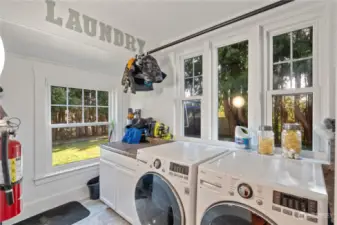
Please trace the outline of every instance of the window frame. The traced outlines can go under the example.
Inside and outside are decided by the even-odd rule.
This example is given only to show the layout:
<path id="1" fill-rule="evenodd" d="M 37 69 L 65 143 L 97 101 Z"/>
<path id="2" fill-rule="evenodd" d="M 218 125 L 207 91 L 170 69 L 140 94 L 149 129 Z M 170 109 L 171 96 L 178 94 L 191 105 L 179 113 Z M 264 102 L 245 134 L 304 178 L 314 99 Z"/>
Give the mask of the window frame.
<path id="1" fill-rule="evenodd" d="M 207 142 L 210 140 L 214 143 L 234 148 L 233 142 L 228 141 L 218 140 L 218 90 L 217 49 L 226 46 L 244 41 L 248 41 L 248 89 L 252 92 L 248 94 L 249 110 L 248 117 L 249 127 L 258 127 L 262 122 L 263 114 L 262 105 L 264 102 L 262 99 L 262 72 L 262 67 L 261 63 L 262 53 L 259 49 L 262 45 L 261 41 L 262 37 L 262 28 L 258 26 L 250 29 L 241 29 L 234 32 L 230 32 L 225 35 L 221 35 L 210 38 L 203 42 L 203 50 L 199 47 L 186 50 L 182 53 L 177 53 L 177 58 L 176 63 L 177 67 L 176 80 L 177 92 L 176 111 L 177 111 L 175 124 L 177 128 L 176 133 L 177 139 L 189 141 Z M 201 102 L 201 112 L 202 116 L 201 125 L 201 138 L 194 138 L 184 136 L 182 131 L 183 127 L 183 115 L 180 102 L 183 100 L 192 100 L 197 99 L 193 96 L 189 99 L 184 97 L 184 59 L 197 56 L 203 54 L 203 95 L 197 97 L 202 97 Z M 256 51 L 259 57 L 253 57 L 252 53 Z M 255 78 L 249 74 L 256 74 Z M 254 107 L 254 105 L 261 105 L 261 107 Z"/>
<path id="2" fill-rule="evenodd" d="M 124 94 L 119 83 L 115 82 L 115 77 L 108 74 L 97 73 L 90 71 L 86 71 L 69 66 L 34 60 L 32 63 L 32 67 L 34 83 L 31 84 L 34 86 L 33 94 L 34 104 L 34 115 L 32 119 L 34 122 L 34 127 L 32 131 L 34 135 L 32 146 L 29 145 L 25 148 L 32 148 L 33 153 L 34 169 L 33 181 L 35 185 L 40 185 L 77 174 L 82 174 L 88 171 L 98 171 L 99 165 L 99 159 L 82 161 L 83 162 L 67 164 L 69 167 L 57 168 L 60 170 L 53 170 L 52 161 L 52 154 L 49 147 L 51 140 L 48 132 L 50 128 L 48 118 L 49 108 L 48 103 L 50 100 L 48 86 L 70 86 L 74 88 L 87 89 L 95 89 L 110 92 L 110 103 L 111 107 L 110 116 L 111 120 L 114 121 L 114 131 L 112 135 L 112 141 L 121 140 L 125 126 L 124 119 L 127 115 L 127 110 L 129 106 L 129 96 Z"/>
<path id="3" fill-rule="evenodd" d="M 201 115 L 201 123 L 200 122 L 201 128 L 200 126 L 201 131 L 200 138 L 185 136 L 184 125 L 184 113 L 183 102 L 190 100 L 200 100 L 201 108 L 201 114 L 203 115 L 204 94 L 205 80 L 205 76 L 204 69 L 205 63 L 204 61 L 205 57 L 203 49 L 198 48 L 196 49 L 191 49 L 182 53 L 178 54 L 178 62 L 177 60 L 178 67 L 177 71 L 178 75 L 178 83 L 179 83 L 177 92 L 177 106 L 178 116 L 177 120 L 176 125 L 179 129 L 176 129 L 178 136 L 185 138 L 194 140 L 198 140 L 202 139 L 204 134 L 203 127 L 203 118 Z M 188 97 L 185 96 L 185 60 L 189 59 L 200 56 L 202 57 L 202 71 L 203 87 L 203 91 L 202 95 L 195 95 L 197 96 L 192 95 Z"/>
<path id="4" fill-rule="evenodd" d="M 68 123 L 68 115 L 67 118 L 67 123 L 52 124 L 50 123 L 51 128 L 61 128 L 76 127 L 93 126 L 108 125 L 111 121 L 111 96 L 111 91 L 104 91 L 103 89 L 104 92 L 108 92 L 108 106 L 99 106 L 98 103 L 98 98 L 97 93 L 102 90 L 92 89 L 89 90 L 92 91 L 96 91 L 96 104 L 95 106 L 85 105 L 84 102 L 84 90 L 88 90 L 89 89 L 81 88 L 75 88 L 77 89 L 81 89 L 82 91 L 82 100 L 83 104 L 81 105 L 72 105 L 68 104 L 69 98 L 68 93 L 67 96 L 67 101 L 65 105 L 63 104 L 52 104 L 51 101 L 51 88 L 56 85 L 50 85 L 48 86 L 49 92 L 49 109 L 54 106 L 58 106 L 67 107 L 67 111 L 69 106 L 70 107 L 81 107 L 82 109 L 82 122 L 80 123 Z M 96 108 L 96 121 L 98 122 L 84 122 L 84 110 L 86 107 L 89 108 Z M 101 108 L 107 108 L 108 110 L 108 122 L 99 122 L 98 119 L 98 109 Z M 60 86 L 56 86 L 59 87 L 66 88 L 66 92 L 73 87 Z M 51 109 L 49 112 L 48 118 L 49 116 L 49 122 L 51 122 L 52 117 L 51 113 Z"/>
<path id="5" fill-rule="evenodd" d="M 57 172 L 67 170 L 76 167 L 81 167 L 89 164 L 98 163 L 99 161 L 99 157 L 80 161 L 74 162 L 69 163 L 62 165 L 53 166 L 52 143 L 52 128 L 66 128 L 79 127 L 92 126 L 109 125 L 113 118 L 111 114 L 112 110 L 112 106 L 111 102 L 113 98 L 111 90 L 93 89 L 74 87 L 70 85 L 57 85 L 53 84 L 47 84 L 47 88 L 48 92 L 47 97 L 48 101 L 47 105 L 48 111 L 48 126 L 49 128 L 47 132 L 47 136 L 50 141 L 46 150 L 47 152 L 48 162 L 47 166 L 49 172 Z M 51 107 L 55 104 L 51 104 L 51 87 L 53 86 L 62 87 L 66 87 L 67 97 L 67 103 L 66 101 L 67 111 L 69 106 L 68 101 L 68 92 L 69 88 L 82 89 L 82 123 L 71 123 L 55 124 L 51 124 Z M 84 90 L 96 90 L 96 106 L 91 106 L 96 108 L 96 120 L 98 121 L 98 113 L 97 115 L 98 107 L 97 95 L 98 91 L 104 91 L 108 92 L 108 106 L 104 107 L 109 109 L 108 110 L 109 115 L 108 122 L 91 122 L 85 123 L 84 120 L 84 106 L 85 108 L 84 99 Z M 67 117 L 67 123 L 68 121 L 68 115 Z"/>
<path id="6" fill-rule="evenodd" d="M 218 141 L 220 141 L 226 143 L 230 142 L 232 141 L 220 140 L 218 138 L 219 130 L 218 105 L 219 105 L 218 98 L 218 75 L 219 77 L 218 70 L 218 49 L 235 44 L 246 41 L 248 41 L 248 81 L 251 73 L 249 67 L 251 63 L 250 62 L 249 56 L 250 48 L 249 50 L 250 43 L 249 38 L 247 35 L 237 34 L 233 36 L 224 37 L 224 39 L 220 41 L 213 41 L 212 44 L 212 72 L 213 70 L 212 77 L 212 108 L 211 112 L 212 124 L 211 123 L 212 129 L 212 139 Z M 249 107 L 250 105 L 249 103 L 248 110 L 249 112 Z M 249 97 L 249 92 L 248 95 Z M 248 120 L 249 122 L 249 117 Z M 248 84 L 249 85 L 249 81 Z"/>
<path id="7" fill-rule="evenodd" d="M 195 141 L 229 147 L 230 148 L 235 147 L 234 142 L 218 141 L 217 92 L 214 88 L 217 84 L 213 77 L 218 77 L 217 70 L 217 63 L 214 46 L 219 45 L 230 45 L 230 39 L 237 39 L 232 44 L 239 42 L 237 36 L 246 36 L 241 41 L 248 40 L 249 44 L 249 64 L 248 71 L 249 75 L 248 87 L 249 91 L 248 98 L 249 105 L 248 122 L 248 126 L 257 129 L 261 125 L 270 124 L 271 118 L 271 96 L 274 94 L 278 95 L 286 93 L 282 90 L 270 90 L 271 82 L 269 75 L 270 62 L 268 57 L 270 57 L 269 36 L 272 31 L 275 35 L 289 32 L 306 27 L 313 26 L 313 39 L 314 37 L 313 56 L 313 86 L 309 88 L 304 88 L 291 90 L 291 93 L 312 93 L 314 102 L 313 113 L 313 129 L 322 122 L 324 118 L 334 116 L 334 95 L 334 88 L 331 82 L 335 79 L 330 75 L 333 71 L 334 59 L 331 54 L 331 45 L 332 25 L 330 21 L 332 14 L 331 8 L 326 4 L 321 4 L 317 3 L 316 5 L 301 6 L 295 10 L 283 9 L 277 9 L 278 13 L 274 18 L 275 13 L 266 13 L 252 21 L 247 21 L 223 28 L 213 32 L 175 48 L 170 54 L 175 55 L 175 91 L 177 100 L 175 103 L 175 124 L 174 129 L 177 140 Z M 180 96 L 182 81 L 181 64 L 180 53 L 185 51 L 192 52 L 198 51 L 202 45 L 204 53 L 203 62 L 204 77 L 203 78 L 203 101 L 201 107 L 203 125 L 201 139 L 195 139 L 181 136 L 181 117 Z M 311 161 L 325 164 L 330 162 L 330 149 L 325 148 L 324 151 L 303 151 L 302 154 L 305 159 Z M 315 150 L 314 138 L 319 139 L 319 136 L 315 137 L 313 131 L 313 149 Z M 251 72 L 254 76 L 249 76 Z"/>
<path id="8" fill-rule="evenodd" d="M 47 107 L 46 118 L 48 118 L 46 135 L 48 140 L 46 148 L 46 156 L 47 166 L 46 164 L 47 173 L 56 173 L 64 171 L 71 170 L 75 168 L 80 168 L 99 163 L 99 157 L 91 159 L 74 162 L 62 165 L 52 166 L 52 128 L 62 128 L 77 127 L 92 126 L 109 125 L 114 117 L 113 113 L 114 99 L 113 91 L 105 88 L 100 87 L 92 88 L 88 88 L 85 84 L 83 88 L 82 85 L 74 85 L 73 83 L 67 84 L 67 82 L 60 82 L 55 79 L 49 79 L 46 82 L 46 92 Z M 85 108 L 84 101 L 84 90 L 96 90 L 96 106 L 91 106 L 96 108 L 96 118 L 98 121 L 97 109 L 98 111 L 97 91 L 104 91 L 108 92 L 108 107 L 107 105 L 109 116 L 109 122 L 91 122 L 85 123 L 83 115 L 84 115 L 84 109 L 82 112 L 82 123 L 51 124 L 51 86 L 63 87 L 67 88 L 66 91 L 70 88 L 82 89 L 82 97 L 83 103 L 82 108 Z M 67 94 L 67 107 L 68 105 L 68 92 Z"/>
<path id="9" fill-rule="evenodd" d="M 222 47 L 228 46 L 242 42 L 248 41 L 248 113 L 247 117 L 248 121 L 248 128 L 255 128 L 261 125 L 263 116 L 262 103 L 262 75 L 259 71 L 261 70 L 260 64 L 261 64 L 260 54 L 261 40 L 261 27 L 257 26 L 249 29 L 245 29 L 223 36 L 218 37 L 211 39 L 212 47 L 212 87 L 211 96 L 212 94 L 211 125 L 211 132 L 212 140 L 231 146 L 234 142 L 222 140 L 218 140 L 218 49 Z M 255 58 L 253 53 L 255 53 L 259 56 Z M 256 105 L 261 105 L 261 107 L 256 107 Z"/>
<path id="10" fill-rule="evenodd" d="M 321 81 L 325 79 L 329 79 L 325 73 L 323 67 L 329 67 L 329 61 L 322 61 L 321 53 L 325 51 L 325 47 L 322 43 L 322 39 L 319 33 L 322 32 L 324 20 L 315 14 L 308 18 L 305 17 L 300 20 L 294 20 L 291 22 L 287 20 L 283 22 L 274 24 L 270 26 L 265 27 L 264 32 L 264 42 L 265 50 L 264 54 L 265 70 L 264 74 L 265 86 L 265 106 L 264 110 L 266 115 L 264 119 L 264 124 L 272 124 L 272 96 L 278 96 L 302 94 L 313 94 L 313 119 L 312 123 L 313 127 L 312 136 L 312 150 L 303 150 L 301 154 L 304 158 L 312 159 L 323 162 L 330 162 L 330 154 L 329 149 L 320 150 L 320 149 L 317 145 L 319 141 L 315 136 L 314 130 L 316 125 L 321 123 L 324 117 L 324 112 L 328 107 L 323 105 L 321 101 L 323 97 L 322 92 L 320 87 L 322 82 Z M 285 89 L 281 89 L 273 90 L 273 67 L 274 63 L 273 58 L 273 37 L 278 35 L 292 32 L 298 30 L 303 29 L 309 27 L 313 28 L 312 64 L 312 87 Z M 276 148 L 277 154 L 282 152 L 281 148 Z M 294 61 L 293 59 L 288 61 Z"/>

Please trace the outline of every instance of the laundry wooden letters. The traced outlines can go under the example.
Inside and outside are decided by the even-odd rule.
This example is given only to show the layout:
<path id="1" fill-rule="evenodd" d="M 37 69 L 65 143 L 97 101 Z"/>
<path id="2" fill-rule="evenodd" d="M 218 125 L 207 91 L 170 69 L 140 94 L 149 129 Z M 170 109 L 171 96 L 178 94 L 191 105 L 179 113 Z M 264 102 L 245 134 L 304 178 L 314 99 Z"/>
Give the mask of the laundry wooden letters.
<path id="1" fill-rule="evenodd" d="M 144 53 L 145 41 L 135 37 L 109 25 L 102 22 L 100 22 L 93 18 L 83 14 L 83 15 L 74 9 L 68 8 L 68 17 L 64 24 L 64 18 L 58 17 L 55 13 L 55 9 L 56 3 L 52 0 L 46 0 L 47 10 L 46 21 L 52 23 L 61 27 L 65 24 L 65 28 L 75 31 L 79 33 L 84 33 L 91 37 L 98 37 L 100 41 L 111 43 L 118 47 L 124 47 L 129 50 L 133 52 Z"/>

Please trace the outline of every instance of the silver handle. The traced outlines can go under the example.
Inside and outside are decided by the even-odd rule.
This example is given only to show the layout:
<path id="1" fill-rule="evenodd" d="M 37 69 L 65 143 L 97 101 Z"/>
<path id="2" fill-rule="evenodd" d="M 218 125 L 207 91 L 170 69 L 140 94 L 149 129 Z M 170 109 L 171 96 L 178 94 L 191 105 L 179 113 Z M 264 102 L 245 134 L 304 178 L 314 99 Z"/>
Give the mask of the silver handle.
<path id="1" fill-rule="evenodd" d="M 147 161 L 139 159 L 136 160 L 145 164 L 147 164 Z"/>
<path id="2" fill-rule="evenodd" d="M 200 184 L 208 187 L 212 188 L 216 187 L 214 188 L 222 188 L 222 185 L 221 184 L 217 184 L 203 180 L 200 180 Z"/>

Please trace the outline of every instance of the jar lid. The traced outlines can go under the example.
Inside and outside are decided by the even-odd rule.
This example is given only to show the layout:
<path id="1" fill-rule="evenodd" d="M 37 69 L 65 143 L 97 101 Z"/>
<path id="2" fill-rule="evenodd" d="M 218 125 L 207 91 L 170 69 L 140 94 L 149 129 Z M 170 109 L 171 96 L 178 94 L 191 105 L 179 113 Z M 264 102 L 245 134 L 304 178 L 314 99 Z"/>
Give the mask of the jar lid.
<path id="1" fill-rule="evenodd" d="M 261 125 L 259 128 L 260 131 L 272 131 L 272 126 L 266 125 Z"/>
<path id="2" fill-rule="evenodd" d="M 299 124 L 297 123 L 285 123 L 287 124 L 283 124 L 283 129 L 288 130 L 300 130 L 301 128 Z"/>

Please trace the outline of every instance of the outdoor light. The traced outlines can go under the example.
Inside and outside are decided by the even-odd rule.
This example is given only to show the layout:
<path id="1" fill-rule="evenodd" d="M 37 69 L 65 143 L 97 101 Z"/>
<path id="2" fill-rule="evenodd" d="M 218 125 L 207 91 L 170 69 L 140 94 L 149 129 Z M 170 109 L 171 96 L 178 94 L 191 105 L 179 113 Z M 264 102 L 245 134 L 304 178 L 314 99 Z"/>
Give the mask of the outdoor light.
<path id="1" fill-rule="evenodd" d="M 2 39 L 0 36 L 0 77 L 1 75 L 4 67 L 5 59 L 5 51 Z"/>
<path id="2" fill-rule="evenodd" d="M 233 103 L 234 107 L 239 108 L 243 107 L 245 103 L 245 101 L 243 97 L 241 96 L 237 96 L 233 98 Z"/>
<path id="3" fill-rule="evenodd" d="M 233 103 L 234 107 L 239 108 L 243 107 L 245 103 L 245 101 L 243 97 L 242 96 L 243 92 L 243 88 L 241 84 L 240 90 L 240 94 L 242 95 L 239 95 L 233 98 Z"/>

